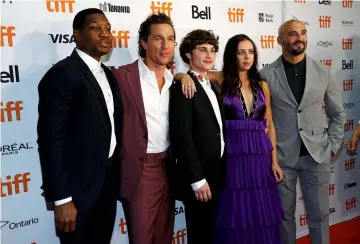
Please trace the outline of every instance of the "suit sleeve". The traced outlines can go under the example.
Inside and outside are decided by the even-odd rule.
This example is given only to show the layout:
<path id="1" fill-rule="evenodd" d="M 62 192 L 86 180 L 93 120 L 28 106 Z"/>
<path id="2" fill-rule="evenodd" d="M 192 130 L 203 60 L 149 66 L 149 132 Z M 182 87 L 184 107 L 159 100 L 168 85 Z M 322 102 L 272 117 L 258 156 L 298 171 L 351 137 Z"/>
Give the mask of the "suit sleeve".
<path id="1" fill-rule="evenodd" d="M 325 95 L 325 101 L 327 108 L 327 117 L 329 118 L 328 133 L 329 139 L 331 143 L 331 150 L 335 155 L 341 146 L 343 139 L 344 135 L 344 131 L 345 117 L 346 116 L 340 91 L 337 84 L 335 77 L 334 77 L 329 70 L 329 81 L 327 89 Z"/>
<path id="2" fill-rule="evenodd" d="M 181 166 L 185 167 L 186 175 L 190 183 L 197 182 L 204 179 L 204 175 L 201 163 L 197 154 L 194 143 L 192 134 L 193 126 L 193 100 L 196 98 L 189 99 L 184 96 L 182 92 L 180 82 L 173 85 L 171 92 L 171 97 L 170 106 L 171 110 L 170 117 L 170 129 L 172 144 L 176 152 L 176 156 L 179 163 L 184 164 Z"/>
<path id="3" fill-rule="evenodd" d="M 38 122 L 37 126 L 38 138 L 38 148 L 43 180 L 43 190 L 47 201 L 56 201 L 66 199 L 70 196 L 66 173 L 64 169 L 63 154 L 64 141 L 68 124 L 68 117 L 73 99 L 73 83 L 66 75 L 65 68 L 53 66 L 44 76 L 40 82 L 38 88 L 39 97 L 38 110 Z"/>

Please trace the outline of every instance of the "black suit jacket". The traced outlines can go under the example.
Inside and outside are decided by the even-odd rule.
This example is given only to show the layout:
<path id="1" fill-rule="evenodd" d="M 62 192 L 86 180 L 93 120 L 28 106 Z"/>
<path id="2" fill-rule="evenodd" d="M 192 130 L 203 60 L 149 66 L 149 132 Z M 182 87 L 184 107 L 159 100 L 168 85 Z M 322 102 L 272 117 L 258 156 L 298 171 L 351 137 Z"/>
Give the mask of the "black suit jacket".
<path id="1" fill-rule="evenodd" d="M 179 200 L 185 201 L 188 200 L 195 200 L 195 196 L 190 185 L 205 178 L 209 184 L 213 195 L 217 194 L 219 189 L 225 185 L 225 169 L 226 169 L 224 157 L 219 158 L 221 154 L 220 127 L 210 101 L 205 91 L 197 79 L 190 73 L 188 73 L 194 80 L 197 91 L 196 95 L 191 99 L 186 98 L 182 93 L 181 82 L 175 82 L 171 88 L 170 105 L 170 134 L 172 146 L 172 159 L 176 161 L 174 170 L 176 179 L 174 183 L 175 197 Z M 223 119 L 223 128 L 226 122 Z M 215 93 L 216 95 L 216 89 L 212 87 Z M 225 155 L 225 149 L 223 155 Z"/>
<path id="2" fill-rule="evenodd" d="M 70 56 L 60 61 L 49 70 L 41 80 L 38 87 L 39 97 L 38 111 L 39 115 L 37 128 L 38 136 L 38 146 L 43 182 L 42 187 L 46 201 L 51 202 L 67 198 L 71 196 L 79 211 L 90 209 L 99 195 L 106 176 L 106 169 L 112 163 L 108 161 L 111 136 L 111 126 L 108 112 L 102 91 L 97 81 L 86 64 L 74 50 Z M 115 133 L 117 141 L 117 146 L 114 154 L 115 158 L 122 139 L 123 107 L 120 91 L 115 78 L 110 70 L 104 64 L 103 66 L 113 94 L 114 104 L 114 115 Z M 114 159 L 113 162 L 120 162 Z"/>

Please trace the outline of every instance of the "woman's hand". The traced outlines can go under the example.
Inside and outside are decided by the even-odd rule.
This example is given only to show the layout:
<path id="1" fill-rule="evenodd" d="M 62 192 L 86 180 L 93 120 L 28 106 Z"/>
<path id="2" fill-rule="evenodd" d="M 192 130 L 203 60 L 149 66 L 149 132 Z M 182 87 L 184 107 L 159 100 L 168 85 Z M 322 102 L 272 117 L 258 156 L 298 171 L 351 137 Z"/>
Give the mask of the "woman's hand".
<path id="1" fill-rule="evenodd" d="M 188 74 L 184 74 L 181 80 L 182 89 L 183 93 L 184 94 L 186 98 L 190 98 L 190 99 L 195 95 L 196 89 L 195 84 L 193 80 Z"/>
<path id="2" fill-rule="evenodd" d="M 274 175 L 276 179 L 277 184 L 278 183 L 282 181 L 283 179 L 283 172 L 278 163 L 277 162 L 273 162 L 272 166 L 272 170 Z"/>

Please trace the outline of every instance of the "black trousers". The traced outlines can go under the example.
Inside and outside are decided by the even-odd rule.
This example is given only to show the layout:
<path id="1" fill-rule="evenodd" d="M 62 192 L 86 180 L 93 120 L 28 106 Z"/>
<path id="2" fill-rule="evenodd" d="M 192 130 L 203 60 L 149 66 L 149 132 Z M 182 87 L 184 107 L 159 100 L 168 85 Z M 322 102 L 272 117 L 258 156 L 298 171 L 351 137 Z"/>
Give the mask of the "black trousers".
<path id="1" fill-rule="evenodd" d="M 114 167 L 110 165 L 107 170 L 104 184 L 103 184 L 100 195 L 96 202 L 89 212 L 82 212 L 78 213 L 75 232 L 61 233 L 58 234 L 61 244 L 109 244 L 112 236 L 116 215 L 116 206 L 117 202 L 116 193 L 114 190 L 115 177 L 118 172 L 114 171 Z M 112 163 L 116 164 L 117 162 Z"/>
<path id="2" fill-rule="evenodd" d="M 195 201 L 184 202 L 185 210 L 185 214 L 187 230 L 187 244 L 212 244 L 214 240 L 214 234 L 216 225 L 216 221 L 218 205 L 218 196 L 212 198 L 210 201 L 206 202 Z"/>

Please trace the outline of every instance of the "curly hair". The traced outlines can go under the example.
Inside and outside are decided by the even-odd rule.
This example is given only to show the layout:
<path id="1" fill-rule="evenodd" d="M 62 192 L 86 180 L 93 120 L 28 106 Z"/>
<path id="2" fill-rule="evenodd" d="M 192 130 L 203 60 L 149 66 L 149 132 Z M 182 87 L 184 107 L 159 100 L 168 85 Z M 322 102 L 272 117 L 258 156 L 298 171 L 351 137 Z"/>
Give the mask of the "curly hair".
<path id="1" fill-rule="evenodd" d="M 149 36 L 151 32 L 151 26 L 157 24 L 167 24 L 171 26 L 174 32 L 174 36 L 176 39 L 174 27 L 172 20 L 166 14 L 160 13 L 154 13 L 156 14 L 149 15 L 146 19 L 146 20 L 141 23 L 138 33 L 138 53 L 140 57 L 145 58 L 146 54 L 146 50 L 142 47 L 141 42 L 142 41 L 147 41 Z"/>
<path id="2" fill-rule="evenodd" d="M 219 37 L 217 36 L 210 30 L 209 31 L 205 30 L 198 29 L 190 32 L 182 39 L 179 49 L 181 58 L 185 63 L 189 64 L 190 62 L 189 58 L 186 55 L 186 53 L 190 53 L 195 49 L 197 45 L 208 44 L 213 45 L 215 48 L 215 52 L 218 52 L 219 48 Z"/>

